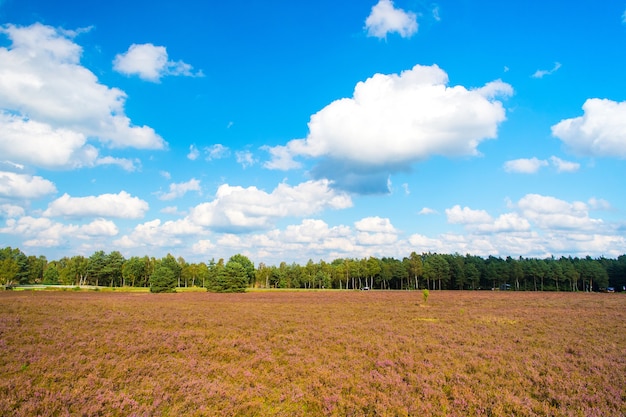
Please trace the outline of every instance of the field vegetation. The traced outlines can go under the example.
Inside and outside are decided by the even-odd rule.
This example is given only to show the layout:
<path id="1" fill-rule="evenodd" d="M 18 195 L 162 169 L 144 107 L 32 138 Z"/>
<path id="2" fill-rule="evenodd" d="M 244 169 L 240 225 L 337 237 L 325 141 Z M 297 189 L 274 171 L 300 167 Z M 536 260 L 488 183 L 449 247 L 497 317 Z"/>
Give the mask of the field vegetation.
<path id="1" fill-rule="evenodd" d="M 343 291 L 273 291 L 226 294 L 195 292 L 168 294 L 104 291 L 0 291 L 0 416 L 495 416 L 626 416 L 626 296 L 620 294 L 490 291 L 431 291 L 428 298 L 420 291 Z"/>

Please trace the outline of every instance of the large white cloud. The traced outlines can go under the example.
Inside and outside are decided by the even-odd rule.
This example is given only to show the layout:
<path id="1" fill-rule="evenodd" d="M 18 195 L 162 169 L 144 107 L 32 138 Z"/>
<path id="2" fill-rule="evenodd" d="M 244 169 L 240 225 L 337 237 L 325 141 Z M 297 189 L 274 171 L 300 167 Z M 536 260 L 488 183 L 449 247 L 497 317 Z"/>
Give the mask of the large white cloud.
<path id="1" fill-rule="evenodd" d="M 103 219 L 96 219 L 86 224 L 81 225 L 71 224 L 65 224 L 41 217 L 37 218 L 29 216 L 25 216 L 18 219 L 10 219 L 6 221 L 6 226 L 0 229 L 0 233 L 19 235 L 25 239 L 23 244 L 28 247 L 54 247 L 76 239 L 95 241 L 102 238 L 109 238 L 118 234 L 118 228 L 112 221 Z"/>
<path id="2" fill-rule="evenodd" d="M 124 191 L 122 191 L 117 194 L 102 194 L 97 196 L 75 197 L 65 194 L 49 204 L 48 208 L 44 211 L 43 215 L 47 217 L 95 217 L 126 218 L 131 219 L 142 218 L 145 214 L 149 207 L 147 202 L 131 195 Z"/>
<path id="3" fill-rule="evenodd" d="M 399 8 L 395 8 L 392 0 L 380 0 L 377 4 L 372 7 L 370 15 L 366 18 L 365 27 L 369 36 L 384 38 L 390 33 L 396 32 L 403 37 L 410 37 L 417 32 L 418 28 L 416 13 L 411 12 L 407 12 Z"/>
<path id="4" fill-rule="evenodd" d="M 569 202 L 550 196 L 545 196 L 537 194 L 529 194 L 520 199 L 517 205 L 523 216 L 543 229 L 551 230 L 558 229 L 565 229 L 587 231 L 597 230 L 604 222 L 600 219 L 594 219 L 589 216 L 589 204 L 582 202 Z"/>
<path id="5" fill-rule="evenodd" d="M 65 128 L 56 129 L 48 124 L 39 122 L 15 115 L 4 113 L 0 109 L 0 153 L 9 160 L 49 169 L 76 168 L 94 165 L 98 157 L 98 150 L 87 143 L 87 139 L 84 134 Z"/>
<path id="6" fill-rule="evenodd" d="M 606 99 L 593 98 L 586 100 L 582 108 L 584 112 L 583 116 L 563 120 L 552 127 L 552 134 L 559 139 L 576 154 L 584 156 L 599 157 L 611 157 L 626 158 L 626 102 L 617 102 Z"/>
<path id="7" fill-rule="evenodd" d="M 112 243 L 125 248 L 152 247 L 161 249 L 174 247 L 183 243 L 183 238 L 186 237 L 206 234 L 202 228 L 186 219 L 182 219 L 163 222 L 159 219 L 155 219 L 136 226 L 131 234 L 123 236 Z"/>
<path id="8" fill-rule="evenodd" d="M 304 139 L 291 140 L 286 146 L 278 146 L 269 150 L 272 158 L 265 167 L 281 169 L 295 167 L 293 158 L 299 156 L 328 159 L 333 162 L 319 171 L 334 171 L 339 183 L 341 177 L 372 175 L 377 172 L 391 172 L 406 168 L 413 163 L 434 155 L 451 156 L 478 155 L 477 147 L 482 140 L 497 137 L 497 126 L 506 119 L 503 104 L 495 97 L 512 95 L 512 87 L 500 81 L 491 82 L 481 88 L 469 89 L 462 86 L 449 87 L 447 74 L 437 66 L 417 66 L 400 74 L 377 74 L 356 86 L 352 98 L 346 98 L 335 101 L 312 116 L 308 125 L 310 134 Z"/>
<path id="9" fill-rule="evenodd" d="M 333 190 L 327 180 L 305 182 L 293 187 L 285 183 L 281 183 L 270 193 L 254 187 L 242 187 L 225 184 L 219 187 L 213 201 L 201 204 L 191 209 L 189 218 L 194 222 L 200 225 L 216 229 L 251 230 L 269 228 L 278 218 L 306 216 L 328 208 L 333 209 L 342 209 L 352 206 L 352 201 L 348 196 Z"/>
<path id="10" fill-rule="evenodd" d="M 56 192 L 56 188 L 53 183 L 39 176 L 34 176 L 26 174 L 21 174 L 10 172 L 6 172 L 0 171 L 0 197 L 27 199 L 39 198 Z"/>
<path id="11" fill-rule="evenodd" d="M 114 69 L 119 72 L 126 75 L 138 75 L 141 79 L 149 81 L 157 82 L 163 77 L 168 75 L 181 76 L 201 76 L 202 72 L 194 73 L 192 66 L 182 61 L 170 61 L 165 46 L 156 46 L 150 43 L 146 44 L 132 44 L 126 52 L 116 56 L 114 60 Z"/>
<path id="12" fill-rule="evenodd" d="M 167 143 L 149 126 L 134 126 L 129 118 L 124 113 L 125 93 L 117 88 L 111 88 L 101 84 L 92 72 L 80 64 L 82 48 L 72 40 L 78 32 L 60 30 L 37 23 L 27 27 L 5 25 L 0 27 L 0 33 L 8 37 L 11 45 L 0 48 L 0 150 L 15 162 L 32 164 L 48 168 L 92 166 L 99 152 L 86 141 L 91 138 L 112 147 L 132 147 L 146 149 L 163 149 Z M 15 145 L 16 139 L 20 144 L 20 150 Z M 55 155 L 59 160 L 53 162 Z"/>

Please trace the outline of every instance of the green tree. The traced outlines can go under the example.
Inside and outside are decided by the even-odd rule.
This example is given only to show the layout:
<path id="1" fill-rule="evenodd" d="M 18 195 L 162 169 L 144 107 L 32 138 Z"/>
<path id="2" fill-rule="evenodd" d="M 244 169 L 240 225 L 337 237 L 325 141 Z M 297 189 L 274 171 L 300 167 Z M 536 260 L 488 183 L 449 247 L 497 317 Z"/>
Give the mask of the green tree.
<path id="1" fill-rule="evenodd" d="M 224 267 L 218 273 L 216 285 L 211 289 L 216 292 L 227 293 L 245 292 L 248 282 L 248 277 L 246 269 L 240 264 L 232 260 L 229 260 Z"/>
<path id="2" fill-rule="evenodd" d="M 255 280 L 255 267 L 253 263 L 249 258 L 244 255 L 240 254 L 235 254 L 229 258 L 229 261 L 235 262 L 239 263 L 245 272 L 246 280 L 246 285 L 252 286 Z"/>
<path id="3" fill-rule="evenodd" d="M 44 276 L 43 281 L 44 284 L 53 285 L 59 284 L 59 279 L 60 275 L 57 266 L 56 262 L 52 262 L 47 265 L 47 266 L 44 272 Z"/>
<path id="4" fill-rule="evenodd" d="M 28 259 L 25 254 L 16 248 L 7 247 L 0 250 L 0 285 L 8 285 L 24 283 L 28 282 Z"/>
<path id="5" fill-rule="evenodd" d="M 409 271 L 410 275 L 413 279 L 415 284 L 415 289 L 419 289 L 419 283 L 418 279 L 423 275 L 423 266 L 422 257 L 413 251 L 409 257 L 409 263 L 410 267 Z"/>
<path id="6" fill-rule="evenodd" d="M 424 265 L 424 275 L 428 281 L 433 282 L 433 289 L 434 289 L 436 279 L 439 283 L 439 289 L 443 288 L 442 287 L 442 283 L 448 283 L 450 276 L 450 268 L 448 263 L 444 256 L 437 254 L 427 256 Z"/>
<path id="7" fill-rule="evenodd" d="M 176 276 L 172 269 L 168 267 L 163 265 L 159 265 L 152 274 L 150 278 L 150 292 L 155 293 L 170 293 L 175 291 L 177 280 Z"/>
<path id="8" fill-rule="evenodd" d="M 133 256 L 124 262 L 122 269 L 123 286 L 129 286 L 133 287 L 145 281 L 144 277 L 149 276 L 147 269 L 147 264 L 145 258 L 141 258 L 136 256 Z"/>

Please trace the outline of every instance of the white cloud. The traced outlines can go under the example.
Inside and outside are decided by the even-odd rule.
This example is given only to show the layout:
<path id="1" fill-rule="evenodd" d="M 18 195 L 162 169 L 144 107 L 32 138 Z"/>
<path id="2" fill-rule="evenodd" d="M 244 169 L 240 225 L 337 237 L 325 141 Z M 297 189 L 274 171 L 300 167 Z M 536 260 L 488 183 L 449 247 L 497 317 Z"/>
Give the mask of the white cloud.
<path id="1" fill-rule="evenodd" d="M 184 196 L 187 192 L 194 191 L 201 192 L 200 181 L 194 178 L 193 178 L 186 182 L 170 184 L 169 188 L 169 192 L 160 194 L 159 197 L 160 200 L 170 200 Z"/>
<path id="2" fill-rule="evenodd" d="M 117 227 L 112 221 L 101 219 L 96 219 L 89 223 L 83 225 L 65 224 L 53 221 L 47 218 L 35 218 L 28 215 L 17 220 L 13 219 L 8 219 L 6 227 L 0 229 L 0 233 L 12 234 L 21 236 L 25 239 L 23 244 L 28 247 L 55 247 L 74 239 L 89 240 L 104 238 L 108 238 L 117 235 L 118 231 Z"/>
<path id="3" fill-rule="evenodd" d="M 418 234 L 411 235 L 407 240 L 413 250 L 417 248 L 418 252 L 469 253 L 481 256 L 520 256 L 543 257 L 552 255 L 593 256 L 617 256 L 626 252 L 626 242 L 619 225 L 609 224 L 600 219 L 589 217 L 589 210 L 610 210 L 610 203 L 604 200 L 592 198 L 587 202 L 569 202 L 554 197 L 535 194 L 528 194 L 515 203 L 508 204 L 512 212 L 501 214 L 495 218 L 484 210 L 474 210 L 466 207 L 462 209 L 457 205 L 446 211 L 450 223 L 462 224 L 466 230 L 461 234 L 453 233 L 443 233 L 435 237 Z"/>
<path id="4" fill-rule="evenodd" d="M 57 169 L 87 167 L 94 166 L 98 156 L 98 150 L 89 144 L 84 134 L 69 129 L 61 128 L 55 129 L 51 125 L 8 113 L 0 110 L 0 151 L 5 157 L 23 164 L 36 166 L 48 169 Z M 2 94 L 1 77 L 0 79 L 0 95 Z"/>
<path id="5" fill-rule="evenodd" d="M 490 233 L 504 233 L 530 231 L 531 225 L 527 219 L 523 218 L 517 213 L 506 213 L 497 217 L 494 221 L 476 225 L 475 231 Z"/>
<path id="6" fill-rule="evenodd" d="M 626 12 L 625 10 L 622 16 L 622 23 L 626 23 Z"/>
<path id="7" fill-rule="evenodd" d="M 437 214 L 437 211 L 431 208 L 427 207 L 423 207 L 418 213 L 420 215 L 426 215 Z"/>
<path id="8" fill-rule="evenodd" d="M 441 21 L 440 10 L 439 6 L 438 5 L 434 5 L 432 8 L 432 15 L 436 22 L 437 20 L 437 22 Z"/>
<path id="9" fill-rule="evenodd" d="M 154 82 L 159 82 L 162 77 L 170 75 L 177 76 L 202 76 L 202 72 L 193 73 L 193 67 L 182 61 L 170 61 L 165 46 L 156 46 L 150 43 L 145 44 L 132 44 L 125 53 L 116 55 L 114 62 L 114 69 L 119 72 L 126 75 L 136 75 L 144 80 Z"/>
<path id="10" fill-rule="evenodd" d="M 33 199 L 57 192 L 55 185 L 51 182 L 39 176 L 33 176 L 25 174 L 19 174 L 11 172 L 6 172 L 0 171 L 0 197 L 16 198 Z"/>
<path id="11" fill-rule="evenodd" d="M 249 151 L 237 151 L 235 154 L 237 163 L 239 163 L 244 169 L 253 165 L 257 162 L 254 158 L 254 155 Z"/>
<path id="12" fill-rule="evenodd" d="M 249 230 L 269 228 L 275 220 L 285 217 L 295 217 L 306 216 L 327 209 L 342 209 L 352 206 L 352 201 L 348 195 L 334 191 L 327 180 L 305 182 L 293 187 L 283 183 L 279 184 L 270 194 L 255 187 L 246 188 L 225 184 L 219 187 L 213 201 L 201 204 L 191 209 L 189 217 L 192 221 L 200 225 L 217 229 Z"/>
<path id="13" fill-rule="evenodd" d="M 392 244 L 398 240 L 398 232 L 388 218 L 383 218 L 377 216 L 373 217 L 367 217 L 355 222 L 355 228 L 357 232 L 356 238 L 356 242 L 361 245 L 375 245 Z"/>
<path id="14" fill-rule="evenodd" d="M 195 160 L 199 157 L 200 153 L 197 147 L 196 146 L 192 144 L 189 148 L 189 152 L 187 156 L 187 158 L 193 161 L 194 160 Z"/>
<path id="15" fill-rule="evenodd" d="M 121 218 L 133 219 L 142 218 L 145 214 L 149 207 L 147 202 L 136 197 L 132 197 L 129 193 L 122 191 L 117 194 L 103 194 L 98 196 L 78 197 L 71 197 L 67 193 L 50 203 L 43 215 L 47 217 L 73 217 L 77 218 L 86 217 L 98 217 Z"/>
<path id="16" fill-rule="evenodd" d="M 371 175 L 382 172 L 381 178 L 385 189 L 388 176 L 383 172 L 404 169 L 409 165 L 434 155 L 451 156 L 478 155 L 477 147 L 482 140 L 497 137 L 497 127 L 505 118 L 505 111 L 501 103 L 493 98 L 498 95 L 506 96 L 512 94 L 511 86 L 500 81 L 489 83 L 481 88 L 469 90 L 462 86 L 448 87 L 446 73 L 436 66 L 424 66 L 417 65 L 413 69 L 392 75 L 377 74 L 356 86 L 352 97 L 337 100 L 312 116 L 308 125 L 309 131 L 307 138 L 290 141 L 287 145 L 270 148 L 272 160 L 264 165 L 268 168 L 285 169 L 299 166 L 292 158 L 299 156 L 330 159 L 336 162 L 324 167 L 323 171 L 338 174 L 331 180 L 340 181 L 339 177 Z"/>
<path id="17" fill-rule="evenodd" d="M 467 224 L 484 223 L 488 223 L 492 222 L 492 218 L 486 211 L 482 210 L 473 210 L 468 207 L 461 208 L 460 205 L 455 205 L 454 207 L 445 210 L 446 215 L 449 223 L 456 224 Z"/>
<path id="18" fill-rule="evenodd" d="M 293 160 L 293 155 L 288 146 L 277 145 L 279 146 L 271 147 L 265 146 L 261 149 L 268 151 L 270 153 L 271 159 L 264 163 L 264 167 L 268 169 L 284 170 L 288 170 L 300 168 L 301 164 L 298 162 Z"/>
<path id="19" fill-rule="evenodd" d="M 376 216 L 372 217 L 367 217 L 355 222 L 355 226 L 356 230 L 360 232 L 379 233 L 391 233 L 396 234 L 397 230 L 393 226 L 388 218 L 383 218 Z"/>
<path id="20" fill-rule="evenodd" d="M 164 149 L 166 142 L 149 126 L 134 126 L 124 113 L 125 93 L 117 88 L 111 88 L 99 83 L 95 75 L 80 64 L 82 48 L 72 41 L 77 32 L 60 30 L 37 23 L 27 27 L 11 25 L 0 26 L 0 34 L 8 36 L 10 43 L 9 47 L 0 47 L 0 152 L 14 162 L 56 169 L 93 166 L 98 156 L 98 150 L 87 142 L 88 137 L 112 147 L 131 147 L 149 149 Z M 17 148 L 14 143 L 21 143 Z"/>
<path id="21" fill-rule="evenodd" d="M 175 215 L 179 214 L 178 207 L 176 206 L 169 206 L 160 210 L 160 212 L 166 214 Z"/>
<path id="22" fill-rule="evenodd" d="M 607 201 L 603 199 L 600 199 L 593 197 L 588 200 L 589 209 L 594 210 L 610 210 L 611 208 L 611 204 Z"/>
<path id="23" fill-rule="evenodd" d="M 25 215 L 25 211 L 23 207 L 15 205 L 9 204 L 0 204 L 0 216 L 8 218 L 17 218 L 21 217 Z"/>
<path id="24" fill-rule="evenodd" d="M 568 229 L 582 231 L 590 231 L 595 230 L 603 224 L 603 220 L 590 218 L 588 212 L 589 208 L 587 204 L 582 202 L 576 202 L 570 203 L 551 196 L 545 196 L 537 194 L 528 194 L 518 201 L 517 206 L 523 216 L 530 221 L 542 229 L 553 230 Z"/>
<path id="25" fill-rule="evenodd" d="M 178 246 L 183 243 L 183 237 L 201 235 L 205 234 L 202 228 L 186 219 L 181 219 L 174 221 L 167 221 L 163 223 L 157 219 L 137 225 L 131 234 L 123 236 L 112 243 L 125 248 L 151 247 L 158 248 L 168 248 Z"/>
<path id="26" fill-rule="evenodd" d="M 137 170 L 137 166 L 141 164 L 139 160 L 132 160 L 125 158 L 116 158 L 109 156 L 105 157 L 99 158 L 95 161 L 95 165 L 99 166 L 104 165 L 116 165 L 124 170 L 129 172 L 133 172 Z"/>
<path id="27" fill-rule="evenodd" d="M 418 29 L 417 18 L 416 14 L 412 12 L 405 12 L 404 10 L 394 7 L 393 1 L 389 0 L 379 0 L 377 4 L 372 7 L 370 15 L 366 18 L 365 27 L 369 36 L 384 38 L 390 33 L 397 32 L 402 38 L 407 38 L 416 33 Z M 434 17 L 439 15 L 433 11 Z"/>
<path id="28" fill-rule="evenodd" d="M 563 160 L 553 155 L 550 159 L 552 163 L 557 169 L 558 172 L 569 172 L 569 173 L 578 171 L 581 165 L 578 163 Z"/>
<path id="29" fill-rule="evenodd" d="M 215 144 L 211 146 L 203 148 L 205 153 L 207 161 L 218 159 L 226 158 L 226 157 L 230 156 L 230 149 L 222 144 Z"/>
<path id="30" fill-rule="evenodd" d="M 534 157 L 529 159 L 524 158 L 520 159 L 512 160 L 505 162 L 504 167 L 505 172 L 514 173 L 532 174 L 538 172 L 540 168 L 548 165 L 548 161 L 542 160 Z"/>
<path id="31" fill-rule="evenodd" d="M 564 119 L 552 127 L 552 134 L 559 139 L 576 154 L 584 156 L 599 157 L 611 157 L 626 158 L 626 102 L 616 102 L 611 100 L 594 98 L 586 100 L 582 108 L 585 115 L 576 118 Z"/>
<path id="32" fill-rule="evenodd" d="M 562 65 L 558 62 L 556 62 L 553 68 L 549 70 L 538 70 L 531 76 L 534 78 L 542 78 L 547 75 L 551 75 L 560 69 Z"/>

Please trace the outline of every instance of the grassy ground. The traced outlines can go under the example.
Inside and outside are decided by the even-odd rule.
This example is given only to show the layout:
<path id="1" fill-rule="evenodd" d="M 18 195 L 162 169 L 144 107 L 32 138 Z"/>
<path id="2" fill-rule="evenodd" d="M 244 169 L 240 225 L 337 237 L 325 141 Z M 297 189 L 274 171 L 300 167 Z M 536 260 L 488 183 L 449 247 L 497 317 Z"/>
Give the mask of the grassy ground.
<path id="1" fill-rule="evenodd" d="M 133 416 L 327 416 L 504 416 L 626 416 L 626 296 L 619 294 L 477 292 L 431 292 L 426 304 L 420 292 L 342 291 L 290 292 L 253 292 L 248 294 L 93 292 L 0 292 L 0 415 L 13 416 Z"/>

